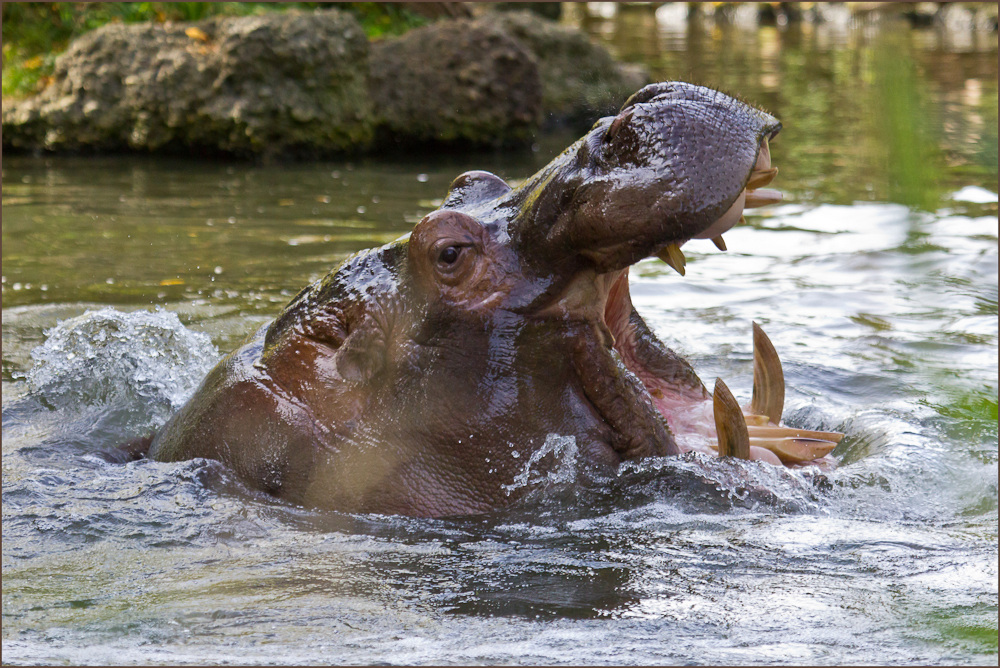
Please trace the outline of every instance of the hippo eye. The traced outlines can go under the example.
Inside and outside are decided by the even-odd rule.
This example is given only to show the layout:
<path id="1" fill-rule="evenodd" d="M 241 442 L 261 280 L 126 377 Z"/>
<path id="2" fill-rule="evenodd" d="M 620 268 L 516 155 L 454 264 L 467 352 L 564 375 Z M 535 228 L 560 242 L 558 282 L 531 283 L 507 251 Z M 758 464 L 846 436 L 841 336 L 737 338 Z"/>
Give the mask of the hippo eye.
<path id="1" fill-rule="evenodd" d="M 441 263 L 447 265 L 452 265 L 458 260 L 460 252 L 459 248 L 455 246 L 448 246 L 441 251 L 438 260 Z"/>
<path id="2" fill-rule="evenodd" d="M 433 266 L 437 279 L 451 285 L 455 285 L 467 277 L 469 269 L 475 266 L 476 246 L 459 239 L 442 239 L 432 248 L 428 258 Z"/>

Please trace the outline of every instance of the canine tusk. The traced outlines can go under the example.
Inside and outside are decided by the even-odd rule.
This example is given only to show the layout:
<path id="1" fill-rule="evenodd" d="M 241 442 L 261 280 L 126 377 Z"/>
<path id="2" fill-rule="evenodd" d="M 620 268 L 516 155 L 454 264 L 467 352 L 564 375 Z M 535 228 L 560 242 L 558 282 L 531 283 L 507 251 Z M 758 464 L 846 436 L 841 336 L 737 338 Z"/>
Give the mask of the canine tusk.
<path id="1" fill-rule="evenodd" d="M 748 427 L 761 426 L 767 426 L 771 422 L 767 415 L 763 415 L 748 413 L 744 413 L 744 418 Z"/>
<path id="2" fill-rule="evenodd" d="M 746 187 L 748 191 L 763 187 L 771 182 L 778 172 L 777 166 L 766 170 L 756 170 L 752 172 Z"/>
<path id="3" fill-rule="evenodd" d="M 753 208 L 779 203 L 783 200 L 782 193 L 776 190 L 768 189 L 758 189 L 756 190 L 748 190 L 746 193 L 745 208 Z"/>
<path id="4" fill-rule="evenodd" d="M 828 454 L 838 445 L 831 441 L 817 439 L 799 438 L 749 438 L 749 445 L 765 448 L 775 454 L 785 463 L 797 463 L 806 462 L 818 459 Z"/>
<path id="5" fill-rule="evenodd" d="M 776 438 L 782 438 L 813 439 L 833 442 L 835 444 L 839 443 L 845 435 L 843 433 L 818 431 L 788 427 L 752 426 L 748 424 L 748 429 L 752 443 L 755 438 L 773 439 Z"/>
<path id="6" fill-rule="evenodd" d="M 745 421 L 739 406 L 729 389 L 721 379 L 717 378 L 715 382 L 713 397 L 714 416 L 718 439 L 718 448 L 719 456 L 729 456 L 741 459 L 750 460 L 750 440 Z"/>
<path id="7" fill-rule="evenodd" d="M 711 239 L 715 246 L 721 251 L 726 251 L 727 249 L 726 245 L 722 236 L 723 235 L 718 236 Z"/>
<path id="8" fill-rule="evenodd" d="M 679 273 L 682 277 L 685 275 L 686 258 L 678 245 L 675 243 L 667 246 L 660 251 L 656 256 L 669 266 Z"/>
<path id="9" fill-rule="evenodd" d="M 752 399 L 750 408 L 752 413 L 767 415 L 775 425 L 779 424 L 783 411 L 785 384 L 781 363 L 772 343 L 759 325 L 753 322 L 753 346 L 754 350 Z"/>

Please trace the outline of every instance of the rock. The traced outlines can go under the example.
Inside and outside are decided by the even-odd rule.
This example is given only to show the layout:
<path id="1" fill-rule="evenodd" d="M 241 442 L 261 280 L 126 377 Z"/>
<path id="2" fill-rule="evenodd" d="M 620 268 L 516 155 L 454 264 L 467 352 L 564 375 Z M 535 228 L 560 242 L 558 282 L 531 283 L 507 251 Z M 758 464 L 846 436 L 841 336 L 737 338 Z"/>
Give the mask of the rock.
<path id="1" fill-rule="evenodd" d="M 265 155 L 298 152 L 320 154 L 366 146 L 373 136 L 373 116 L 366 83 L 368 44 L 365 34 L 354 18 L 331 9 L 314 13 L 288 12 L 237 18 L 215 18 L 192 24 L 110 24 L 79 37 L 57 61 L 52 84 L 33 98 L 3 106 L 3 144 L 5 149 L 186 151 L 199 150 L 245 155 Z"/>
<path id="2" fill-rule="evenodd" d="M 464 19 L 440 22 L 410 31 L 399 37 L 373 43 L 370 56 L 370 89 L 378 121 L 379 137 L 396 143 L 435 142 L 454 144 L 501 145 L 525 142 L 537 130 L 541 116 L 543 92 L 535 60 L 522 45 L 500 29 L 486 22 Z"/>
<path id="3" fill-rule="evenodd" d="M 219 17 L 187 24 L 110 24 L 81 36 L 58 58 L 51 84 L 32 99 L 3 102 L 3 149 L 35 151 L 115 151 L 223 153 L 241 156 L 322 155 L 381 146 L 432 142 L 460 146 L 521 144 L 530 141 L 543 121 L 589 126 L 597 116 L 615 112 L 630 93 L 648 82 L 648 74 L 616 63 L 604 48 L 590 43 L 585 34 L 524 12 L 492 12 L 475 19 L 443 20 L 396 37 L 369 43 L 356 19 L 347 14 L 330 8 L 308 13 L 292 11 L 245 17 Z"/>
<path id="4" fill-rule="evenodd" d="M 489 13 L 478 20 L 499 28 L 519 41 L 533 54 L 538 65 L 543 91 L 543 113 L 547 123 L 565 124 L 588 127 L 600 116 L 616 113 L 624 101 L 635 91 L 650 82 L 648 70 L 642 65 L 617 63 L 604 47 L 590 42 L 585 33 L 544 19 L 530 11 Z"/>

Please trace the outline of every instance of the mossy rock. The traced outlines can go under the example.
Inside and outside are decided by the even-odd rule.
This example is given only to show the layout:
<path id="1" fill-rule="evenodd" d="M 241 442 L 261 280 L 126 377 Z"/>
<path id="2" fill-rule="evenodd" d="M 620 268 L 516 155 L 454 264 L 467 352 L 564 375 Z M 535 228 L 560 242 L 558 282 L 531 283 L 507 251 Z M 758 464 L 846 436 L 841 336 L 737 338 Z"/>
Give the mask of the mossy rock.
<path id="1" fill-rule="evenodd" d="M 430 142 L 457 145 L 504 145 L 527 142 L 540 125 L 543 92 L 535 60 L 522 45 L 499 28 L 484 22 L 462 19 L 441 22 L 413 30 L 399 37 L 373 43 L 370 58 L 370 87 L 377 118 L 379 136 L 386 142 L 405 144 Z"/>
<path id="2" fill-rule="evenodd" d="M 616 113 L 626 99 L 635 91 L 650 82 L 648 70 L 643 65 L 630 65 L 617 62 L 604 47 L 591 42 L 585 33 L 547 20 L 527 11 L 488 13 L 478 20 L 502 30 L 522 43 L 534 56 L 538 66 L 543 90 L 543 113 L 546 122 L 588 127 L 599 117 Z"/>
<path id="3" fill-rule="evenodd" d="M 368 42 L 355 18 L 331 9 L 315 13 L 289 12 L 247 17 L 218 17 L 197 23 L 106 25 L 77 39 L 57 61 L 52 84 L 34 97 L 3 106 L 3 144 L 5 149 L 42 150 L 129 150 L 178 152 L 203 151 L 242 155 L 323 154 L 366 146 L 373 137 L 373 115 L 366 82 Z"/>

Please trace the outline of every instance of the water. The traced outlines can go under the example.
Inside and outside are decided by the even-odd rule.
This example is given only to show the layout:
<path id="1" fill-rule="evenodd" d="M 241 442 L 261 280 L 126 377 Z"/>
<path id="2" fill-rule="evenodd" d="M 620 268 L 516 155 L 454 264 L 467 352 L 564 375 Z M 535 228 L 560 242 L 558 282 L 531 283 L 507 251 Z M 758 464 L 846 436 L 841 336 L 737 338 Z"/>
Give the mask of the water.
<path id="1" fill-rule="evenodd" d="M 658 262 L 643 262 L 633 272 L 633 301 L 654 329 L 691 360 L 705 381 L 722 376 L 741 400 L 750 396 L 752 320 L 762 323 L 785 362 L 787 423 L 846 432 L 827 480 L 756 464 L 707 462 L 697 456 L 629 465 L 614 479 L 589 488 L 573 478 L 574 443 L 551 437 L 545 455 L 562 459 L 549 477 L 526 468 L 519 481 L 533 491 L 511 510 L 491 516 L 434 520 L 340 515 L 286 505 L 246 489 L 222 467 L 209 461 L 112 463 L 108 447 L 161 423 L 213 362 L 349 253 L 395 238 L 436 205 L 454 175 L 483 167 L 515 181 L 532 173 L 573 138 L 567 133 L 540 136 L 534 151 L 397 157 L 276 166 L 137 158 L 6 158 L 3 169 L 3 654 L 7 663 L 346 663 L 753 664 L 992 663 L 997 661 L 997 35 L 960 36 L 884 28 L 657 28 L 646 13 L 624 13 L 591 29 L 626 57 L 648 61 L 661 78 L 689 76 L 765 105 L 786 123 L 772 150 L 787 203 L 750 216 L 750 225 L 727 233 L 727 254 L 704 243 L 688 244 L 688 275 L 682 279 Z M 887 65 L 886 44 L 905 56 Z"/>

